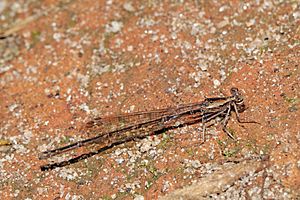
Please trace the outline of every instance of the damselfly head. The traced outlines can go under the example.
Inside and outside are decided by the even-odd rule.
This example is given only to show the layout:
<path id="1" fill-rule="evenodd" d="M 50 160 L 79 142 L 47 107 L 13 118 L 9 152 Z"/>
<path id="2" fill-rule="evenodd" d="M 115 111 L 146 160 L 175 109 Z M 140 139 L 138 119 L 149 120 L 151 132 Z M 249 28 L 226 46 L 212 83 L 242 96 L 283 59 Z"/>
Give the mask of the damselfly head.
<path id="1" fill-rule="evenodd" d="M 236 96 L 240 95 L 239 91 L 237 90 L 239 89 L 234 87 L 230 89 L 231 94 L 233 95 L 231 96 Z"/>
<path id="2" fill-rule="evenodd" d="M 243 96 L 239 93 L 238 88 L 231 88 L 231 90 L 230 90 L 232 95 L 234 98 L 235 103 L 238 105 L 243 104 Z"/>

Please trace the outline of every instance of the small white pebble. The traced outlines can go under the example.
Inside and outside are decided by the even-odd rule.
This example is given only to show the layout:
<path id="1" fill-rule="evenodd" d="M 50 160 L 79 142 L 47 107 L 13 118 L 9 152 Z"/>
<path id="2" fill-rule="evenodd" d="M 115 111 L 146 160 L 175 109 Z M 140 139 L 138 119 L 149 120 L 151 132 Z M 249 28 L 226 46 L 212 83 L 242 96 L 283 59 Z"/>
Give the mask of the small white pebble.
<path id="1" fill-rule="evenodd" d="M 57 42 L 59 42 L 61 38 L 61 34 L 59 33 L 54 33 L 53 35 L 53 39 Z"/>
<path id="2" fill-rule="evenodd" d="M 123 7 L 126 11 L 130 12 L 134 12 L 135 10 L 136 9 L 132 6 L 131 2 L 128 2 L 124 3 Z"/>
<path id="3" fill-rule="evenodd" d="M 120 31 L 121 31 L 122 27 L 123 27 L 123 23 L 121 22 L 116 21 L 112 21 L 111 24 L 107 25 L 106 28 L 106 32 L 110 33 L 108 32 L 116 33 Z"/>
<path id="4" fill-rule="evenodd" d="M 141 195 L 136 195 L 134 199 L 135 200 L 144 200 L 144 197 Z"/>
<path id="5" fill-rule="evenodd" d="M 215 87 L 221 86 L 219 85 L 221 84 L 220 81 L 215 79 L 213 82 L 214 86 Z"/>
<path id="6" fill-rule="evenodd" d="M 127 47 L 127 51 L 131 52 L 132 50 L 133 52 L 133 46 L 131 45 Z"/>

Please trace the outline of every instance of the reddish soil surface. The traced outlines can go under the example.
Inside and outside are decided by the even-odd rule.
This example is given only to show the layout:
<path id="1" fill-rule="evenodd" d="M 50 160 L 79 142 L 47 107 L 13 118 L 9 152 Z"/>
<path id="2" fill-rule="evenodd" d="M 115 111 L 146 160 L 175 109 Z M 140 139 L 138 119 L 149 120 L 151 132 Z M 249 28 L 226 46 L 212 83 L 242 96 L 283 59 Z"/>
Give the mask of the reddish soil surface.
<path id="1" fill-rule="evenodd" d="M 129 1 L 97 0 L 26 1 L 22 0 L 13 1 L 3 0 L 0 4 L 0 156 L 0 195 L 2 199 L 156 199 L 200 180 L 222 169 L 226 163 L 238 163 L 248 160 L 268 163 L 261 169 L 248 174 L 238 173 L 234 182 L 219 191 L 208 192 L 198 199 L 295 199 L 300 198 L 300 124 L 299 119 L 300 85 L 300 6 L 298 1 L 179 1 L 133 0 Z M 101 131 L 85 131 L 82 127 L 91 119 L 100 116 L 156 109 L 202 101 L 205 97 L 228 96 L 231 87 L 237 87 L 243 95 L 247 109 L 239 116 L 245 121 L 255 120 L 261 124 L 245 124 L 241 127 L 233 113 L 228 125 L 229 129 L 238 141 L 231 140 L 222 130 L 221 124 L 214 120 L 207 129 L 205 142 L 201 139 L 202 123 L 167 131 L 162 134 L 115 146 L 84 160 L 48 171 L 41 171 L 40 166 L 54 162 L 60 162 L 101 147 L 97 145 L 45 160 L 39 160 L 38 156 L 40 152 L 58 147 L 99 134 Z"/>

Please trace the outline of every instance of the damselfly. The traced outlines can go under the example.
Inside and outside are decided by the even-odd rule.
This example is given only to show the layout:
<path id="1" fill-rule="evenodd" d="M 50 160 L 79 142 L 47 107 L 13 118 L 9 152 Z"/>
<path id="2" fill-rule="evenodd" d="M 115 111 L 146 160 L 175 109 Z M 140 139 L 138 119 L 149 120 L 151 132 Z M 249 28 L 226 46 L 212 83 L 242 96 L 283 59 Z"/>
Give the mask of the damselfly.
<path id="1" fill-rule="evenodd" d="M 221 121 L 223 130 L 230 138 L 235 139 L 234 137 L 227 128 L 227 124 L 230 117 L 231 111 L 235 112 L 238 123 L 257 123 L 255 122 L 244 122 L 240 120 L 239 113 L 245 110 L 245 106 L 243 97 L 237 88 L 231 88 L 231 95 L 226 97 L 205 98 L 205 100 L 201 102 L 181 105 L 174 107 L 149 111 L 132 113 L 106 117 L 99 117 L 92 120 L 87 123 L 84 129 L 88 132 L 98 133 L 96 136 L 83 140 L 55 149 L 42 152 L 39 156 L 40 159 L 44 159 L 75 149 L 93 144 L 102 144 L 102 151 L 116 145 L 131 141 L 140 138 L 144 138 L 150 135 L 158 134 L 168 130 L 197 123 L 202 123 L 203 127 L 203 135 L 205 130 L 205 124 L 213 119 L 218 117 L 222 119 Z M 102 131 L 100 127 L 107 123 L 113 124 L 116 122 L 124 124 L 121 128 L 118 127 L 110 131 Z M 43 170 L 54 169 L 55 167 L 67 165 L 71 161 L 64 161 L 64 162 L 45 165 L 40 168 Z M 92 152 L 89 154 L 96 154 L 97 152 Z M 82 159 L 90 156 L 83 156 Z"/>

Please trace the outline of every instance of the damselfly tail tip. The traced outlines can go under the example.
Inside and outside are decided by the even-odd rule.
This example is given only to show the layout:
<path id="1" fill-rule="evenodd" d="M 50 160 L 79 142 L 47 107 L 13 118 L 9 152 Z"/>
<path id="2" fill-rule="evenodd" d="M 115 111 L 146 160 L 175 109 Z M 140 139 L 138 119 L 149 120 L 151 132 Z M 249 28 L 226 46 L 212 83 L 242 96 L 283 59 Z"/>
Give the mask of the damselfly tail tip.
<path id="1" fill-rule="evenodd" d="M 48 171 L 52 169 L 48 166 L 50 165 L 42 165 L 44 166 L 40 166 L 40 170 L 43 171 Z"/>

